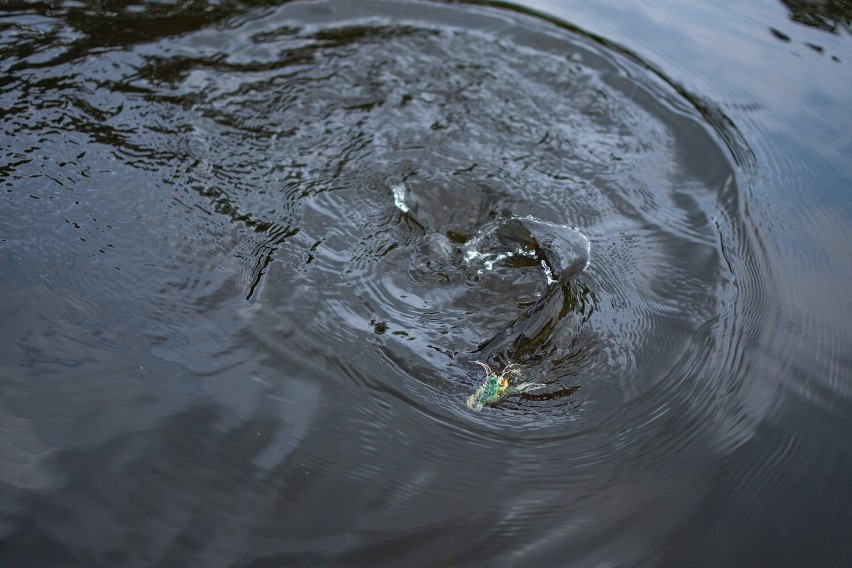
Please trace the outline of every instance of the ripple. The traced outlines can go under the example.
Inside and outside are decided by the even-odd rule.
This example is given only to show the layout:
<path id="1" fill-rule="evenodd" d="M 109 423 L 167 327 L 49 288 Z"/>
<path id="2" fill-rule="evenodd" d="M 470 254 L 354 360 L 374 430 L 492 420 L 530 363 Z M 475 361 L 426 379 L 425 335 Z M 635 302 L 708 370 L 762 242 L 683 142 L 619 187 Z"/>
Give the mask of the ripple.
<path id="1" fill-rule="evenodd" d="M 391 357 L 406 380 L 453 395 L 440 401 L 436 412 L 455 414 L 459 387 L 470 388 L 478 380 L 470 365 L 478 350 L 534 302 L 540 289 L 535 266 L 508 268 L 471 280 L 460 275 L 459 263 L 441 261 L 440 251 L 454 253 L 488 221 L 507 212 L 581 226 L 594 242 L 591 265 L 578 282 L 595 314 L 581 311 L 576 324 L 561 320 L 562 331 L 545 340 L 533 372 L 553 379 L 549 395 L 513 399 L 491 412 L 517 416 L 518 425 L 538 414 L 575 422 L 576 414 L 610 412 L 646 392 L 679 368 L 679 361 L 708 349 L 730 350 L 735 338 L 720 335 L 710 344 L 695 341 L 694 333 L 733 317 L 730 255 L 740 253 L 736 200 L 727 202 L 736 173 L 702 125 L 703 107 L 684 117 L 687 100 L 668 106 L 678 95 L 650 82 L 636 89 L 623 78 L 631 63 L 614 59 L 583 38 L 547 29 L 544 43 L 530 36 L 546 28 L 532 20 L 518 19 L 500 38 L 491 30 L 494 14 L 458 8 L 455 15 L 482 20 L 475 29 L 449 25 L 441 9 L 414 23 L 381 4 L 381 18 L 346 17 L 343 6 L 329 24 L 300 5 L 281 9 L 279 18 L 247 21 L 235 35 L 252 39 L 232 56 L 243 67 L 254 61 L 252 52 L 279 53 L 278 59 L 263 59 L 265 72 L 257 77 L 226 66 L 194 69 L 178 89 L 200 97 L 195 116 L 217 117 L 212 128 L 249 139 L 257 163 L 284 164 L 297 183 L 273 215 L 256 207 L 256 190 L 244 184 L 229 189 L 228 201 L 252 218 L 275 218 L 275 226 L 299 227 L 296 249 L 312 244 L 310 265 L 291 265 L 301 275 L 289 279 L 287 296 L 276 293 L 287 261 L 268 248 L 275 270 L 266 274 L 260 301 L 305 304 L 303 332 L 297 342 L 305 352 L 349 348 L 354 337 L 380 344 L 373 356 Z M 295 52 L 301 61 L 298 78 L 286 72 Z M 369 321 L 382 321 L 389 331 L 377 337 Z M 448 244 L 437 243 L 431 235 L 446 235 Z M 536 419 L 536 428 L 548 429 L 549 421 Z M 258 130 L 258 116 L 271 127 Z"/>
<path id="2" fill-rule="evenodd" d="M 432 409 L 439 416 L 469 421 L 460 403 L 481 378 L 472 364 L 505 329 L 520 330 L 525 312 L 541 298 L 541 272 L 534 262 L 503 263 L 483 275 L 464 270 L 463 248 L 484 225 L 506 215 L 529 216 L 582 229 L 592 241 L 591 263 L 551 307 L 534 345 L 519 355 L 529 373 L 549 385 L 545 391 L 512 398 L 487 413 L 538 437 L 561 424 L 597 423 L 673 380 L 683 390 L 684 361 L 712 359 L 728 370 L 726 385 L 738 385 L 742 370 L 735 367 L 752 323 L 767 317 L 760 301 L 761 270 L 750 247 L 754 234 L 743 228 L 736 181 L 748 172 L 749 150 L 730 121 L 713 105 L 678 88 L 651 67 L 643 68 L 588 38 L 531 17 L 481 7 L 370 3 L 356 9 L 332 1 L 323 12 L 298 2 L 272 10 L 268 17 L 238 19 L 225 29 L 206 28 L 156 46 L 143 46 L 113 61 L 126 73 L 114 93 L 145 92 L 146 97 L 68 93 L 78 125 L 133 169 L 172 168 L 165 182 L 179 200 L 240 229 L 239 245 L 221 250 L 242 264 L 243 297 L 294 317 L 301 332 L 287 344 L 309 358 L 371 346 L 342 366 L 366 378 L 377 361 L 394 360 L 396 376 L 378 385 L 414 398 L 441 393 Z M 178 249 L 170 263 L 191 266 L 187 280 L 175 286 L 215 295 L 210 266 L 201 266 L 191 257 L 209 236 Z M 378 335 L 370 322 L 381 322 L 387 331 Z M 357 398 L 360 381 L 353 381 L 351 395 Z M 259 315 L 256 325 L 276 327 Z"/>
<path id="3" fill-rule="evenodd" d="M 271 442 L 253 442 L 252 470 L 281 480 L 280 507 L 316 500 L 341 516 L 326 533 L 344 550 L 376 544 L 375 534 L 405 521 L 412 534 L 437 534 L 450 520 L 472 550 L 511 553 L 509 540 L 529 529 L 542 549 L 591 536 L 624 545 L 625 558 L 635 558 L 632 543 L 650 547 L 693 512 L 708 480 L 703 458 L 729 455 L 751 439 L 774 395 L 749 382 L 749 351 L 769 349 L 758 331 L 776 322 L 764 259 L 773 252 L 764 227 L 752 226 L 740 184 L 751 179 L 755 156 L 735 125 L 716 106 L 676 86 L 653 67 L 578 31 L 506 9 L 455 3 L 293 2 L 171 37 L 97 55 L 53 73 L 77 138 L 128 179 L 142 171 L 155 182 L 138 185 L 140 215 L 149 230 L 151 266 L 133 266 L 116 297 L 145 304 L 153 312 L 127 324 L 156 339 L 150 352 L 203 378 L 241 382 L 248 344 L 274 355 L 269 379 L 289 385 L 288 360 L 312 367 L 298 391 L 306 407 L 294 430 L 275 422 Z M 511 219 L 539 219 L 556 227 L 577 227 L 590 243 L 586 269 L 553 286 L 536 260 L 519 253 L 472 266 L 466 259 L 488 229 Z M 474 413 L 463 403 L 484 379 L 476 360 L 520 363 L 526 379 L 547 385 Z M 57 169 L 22 154 L 7 158 L 4 172 L 58 178 Z M 74 87 L 89 70 L 110 68 L 120 77 L 90 89 Z M 843 342 L 827 335 L 818 338 L 830 361 L 839 359 Z M 829 404 L 820 382 L 803 387 L 819 404 Z M 80 303 L 80 317 L 93 326 L 96 302 Z M 87 217 L 62 200 L 69 227 Z M 7 248 L 14 251 L 34 246 L 23 230 Z M 96 279 L 81 269 L 69 297 Z M 31 126 L 20 135 L 35 144 L 46 125 Z M 108 241 L 111 234 L 93 221 L 85 233 Z M 828 369 L 829 390 L 838 390 L 839 371 Z M 469 510 L 472 525 L 448 518 Z M 25 123 L 26 112 L 18 109 L 14 129 Z M 232 430 L 253 433 L 249 419 Z M 56 251 L 44 251 L 49 262 L 62 260 Z M 140 235 L 118 230 L 125 242 Z M 205 408 L 204 423 L 218 412 Z M 140 211 L 153 200 L 155 213 Z"/>

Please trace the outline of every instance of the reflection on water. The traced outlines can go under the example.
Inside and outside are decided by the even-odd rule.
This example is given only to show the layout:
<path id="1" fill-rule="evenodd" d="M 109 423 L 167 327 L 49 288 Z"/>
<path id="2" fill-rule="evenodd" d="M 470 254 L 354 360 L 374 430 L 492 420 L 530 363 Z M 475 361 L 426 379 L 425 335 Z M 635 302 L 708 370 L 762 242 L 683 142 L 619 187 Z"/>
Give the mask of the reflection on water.
<path id="1" fill-rule="evenodd" d="M 827 260 L 806 231 L 783 231 L 791 222 L 756 198 L 777 165 L 814 159 L 755 141 L 756 124 L 665 74 L 666 62 L 645 61 L 607 41 L 521 11 L 479 5 L 332 1 L 250 6 L 219 4 L 30 3 L 4 6 L 0 20 L 2 179 L 0 375 L 0 565 L 367 565 L 730 565 L 735 558 L 776 565 L 806 557 L 837 566 L 852 553 L 844 538 L 849 516 L 838 507 L 852 459 L 837 434 L 848 421 L 849 328 L 836 313 L 841 279 L 824 278 Z M 540 385 L 473 412 L 464 403 L 485 378 L 475 361 L 522 365 L 522 379 Z M 825 522 L 776 548 L 761 545 L 784 536 L 776 503 L 807 514 L 815 501 Z M 804 228 L 819 217 L 825 236 L 847 229 L 829 209 L 801 208 Z M 780 250 L 806 249 L 813 270 L 795 272 Z M 830 293 L 801 295 L 808 319 L 791 310 L 791 292 L 807 286 Z M 848 17 L 813 3 L 813 10 L 848 30 Z M 794 341 L 815 345 L 813 356 L 790 348 Z M 840 179 L 847 161 L 822 173 Z M 774 495 L 789 482 L 802 493 Z"/>

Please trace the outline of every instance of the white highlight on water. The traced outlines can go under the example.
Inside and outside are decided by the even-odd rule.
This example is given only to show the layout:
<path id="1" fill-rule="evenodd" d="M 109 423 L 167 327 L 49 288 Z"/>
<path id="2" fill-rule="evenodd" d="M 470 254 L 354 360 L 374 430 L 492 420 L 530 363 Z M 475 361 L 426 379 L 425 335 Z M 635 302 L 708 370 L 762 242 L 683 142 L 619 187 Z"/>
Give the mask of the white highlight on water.
<path id="1" fill-rule="evenodd" d="M 544 260 L 540 260 L 539 264 L 541 268 L 542 268 L 546 278 L 547 284 L 549 286 L 557 282 L 558 280 L 554 275 L 550 267 Z"/>
<path id="2" fill-rule="evenodd" d="M 406 188 L 404 184 L 400 183 L 392 186 L 391 189 L 393 193 L 395 206 L 401 211 L 407 214 L 410 210 L 405 201 L 406 192 Z"/>
<path id="3" fill-rule="evenodd" d="M 522 256 L 530 258 L 535 258 L 535 252 L 519 248 L 514 251 L 510 251 L 498 253 L 483 253 L 473 249 L 469 249 L 464 252 L 464 260 L 469 264 L 475 261 L 482 261 L 483 268 L 478 270 L 477 274 L 482 275 L 485 271 L 489 271 L 493 270 L 494 266 L 507 259 L 518 256 Z"/>

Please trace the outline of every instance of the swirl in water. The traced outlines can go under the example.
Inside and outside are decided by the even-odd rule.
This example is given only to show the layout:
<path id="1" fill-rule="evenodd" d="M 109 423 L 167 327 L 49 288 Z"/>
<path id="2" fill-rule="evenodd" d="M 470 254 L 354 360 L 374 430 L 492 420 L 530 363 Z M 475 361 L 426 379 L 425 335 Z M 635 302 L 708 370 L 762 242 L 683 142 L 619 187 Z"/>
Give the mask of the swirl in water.
<path id="1" fill-rule="evenodd" d="M 488 343 L 480 356 L 505 365 L 499 374 L 492 371 L 491 367 L 482 361 L 475 361 L 485 369 L 486 379 L 467 401 L 468 408 L 479 411 L 487 404 L 495 404 L 510 395 L 534 391 L 547 384 L 524 382 L 524 373 L 520 365 L 508 362 L 517 354 L 522 342 L 546 341 L 549 333 L 539 334 L 532 340 L 524 335 L 528 329 L 552 331 L 563 314 L 559 308 L 564 300 L 564 289 L 574 276 L 589 267 L 591 246 L 588 239 L 579 229 L 542 221 L 531 216 L 507 216 L 485 223 L 462 248 L 462 258 L 469 267 L 482 266 L 476 272 L 480 274 L 514 258 L 529 258 L 542 268 L 546 281 L 546 286 L 537 302 L 516 319 L 513 324 Z M 419 225 L 423 226 L 406 203 L 407 190 L 404 184 L 395 184 L 391 189 L 396 207 L 404 214 L 410 216 Z M 453 253 L 448 239 L 439 233 L 429 233 L 434 254 L 448 256 Z M 556 309 L 540 308 L 542 303 L 555 304 Z M 535 357 L 538 347 L 527 358 Z"/>

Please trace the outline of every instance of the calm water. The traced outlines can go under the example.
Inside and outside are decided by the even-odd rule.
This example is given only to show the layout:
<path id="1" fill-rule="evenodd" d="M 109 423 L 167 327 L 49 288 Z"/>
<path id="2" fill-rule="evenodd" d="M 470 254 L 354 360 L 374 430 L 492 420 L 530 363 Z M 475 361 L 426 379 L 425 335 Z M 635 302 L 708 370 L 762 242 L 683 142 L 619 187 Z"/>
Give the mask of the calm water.
<path id="1" fill-rule="evenodd" d="M 852 7 L 846 2 L 580 2 L 552 0 L 510 5 L 393 2 L 193 3 L 18 2 L 0 7 L 0 188 L 0 335 L 0 566 L 852 566 L 852 355 L 852 135 Z M 508 216 L 528 216 L 582 231 L 590 240 L 590 265 L 566 283 L 549 286 L 534 259 L 469 255 L 484 227 Z M 544 386 L 475 412 L 464 404 L 486 376 L 475 361 L 521 364 L 524 378 Z"/>

